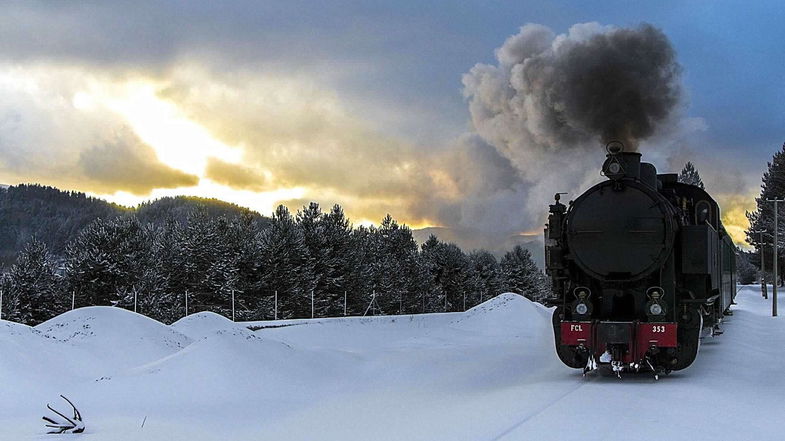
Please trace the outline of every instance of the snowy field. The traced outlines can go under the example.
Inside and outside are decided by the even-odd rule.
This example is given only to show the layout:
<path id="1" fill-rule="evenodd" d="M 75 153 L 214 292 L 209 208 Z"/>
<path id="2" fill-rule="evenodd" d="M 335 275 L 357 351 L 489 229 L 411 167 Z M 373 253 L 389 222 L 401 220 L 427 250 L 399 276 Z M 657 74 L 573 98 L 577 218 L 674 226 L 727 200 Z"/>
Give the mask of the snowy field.
<path id="1" fill-rule="evenodd" d="M 122 309 L 96 307 L 74 310 L 33 328 L 0 320 L 0 440 L 59 439 L 108 440 L 549 440 L 782 440 L 782 418 L 785 412 L 785 317 L 770 318 L 770 302 L 760 298 L 759 286 L 741 287 L 733 316 L 726 321 L 722 337 L 704 339 L 698 359 L 691 368 L 656 381 L 649 374 L 627 375 L 622 380 L 591 375 L 586 377 L 562 365 L 554 354 L 549 310 L 515 295 L 503 295 L 465 313 L 361 318 L 258 322 L 253 325 L 291 325 L 252 331 L 215 314 L 194 314 L 169 327 Z M 88 430 L 82 435 L 47 435 L 41 419 L 48 401 L 57 408 L 69 409 L 57 395 L 68 395 L 81 410 Z"/>

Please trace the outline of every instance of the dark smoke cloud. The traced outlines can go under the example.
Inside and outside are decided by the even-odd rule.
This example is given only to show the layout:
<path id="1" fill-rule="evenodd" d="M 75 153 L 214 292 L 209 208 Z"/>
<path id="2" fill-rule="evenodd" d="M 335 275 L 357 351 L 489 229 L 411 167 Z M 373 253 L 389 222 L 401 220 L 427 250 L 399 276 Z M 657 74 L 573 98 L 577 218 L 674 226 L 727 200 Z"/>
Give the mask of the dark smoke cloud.
<path id="1" fill-rule="evenodd" d="M 508 38 L 495 53 L 498 62 L 494 65 L 478 64 L 463 76 L 464 94 L 468 101 L 473 126 L 477 135 L 511 163 L 522 179 L 506 199 L 510 206 L 522 207 L 517 218 L 518 231 L 537 230 L 544 220 L 546 206 L 555 192 L 568 192 L 568 197 L 575 197 L 600 178 L 598 171 L 604 158 L 601 144 L 617 138 L 634 150 L 643 141 L 646 145 L 648 161 L 669 156 L 677 142 L 695 124 L 685 124 L 679 112 L 682 93 L 680 82 L 681 70 L 669 41 L 661 31 L 647 24 L 631 29 L 585 23 L 572 26 L 567 33 L 556 35 L 550 28 L 536 24 L 527 24 L 516 34 Z"/>
<path id="2" fill-rule="evenodd" d="M 640 141 L 651 136 L 671 117 L 681 99 L 680 68 L 673 49 L 665 34 L 647 23 L 633 29 L 605 27 L 592 23 L 573 26 L 568 34 L 556 36 L 547 28 L 539 25 L 526 25 L 497 51 L 499 66 L 477 65 L 464 78 L 465 92 L 470 101 L 473 119 L 480 133 L 490 130 L 509 130 L 500 140 L 506 144 L 523 141 L 529 149 L 553 150 L 620 140 L 635 149 Z M 491 133 L 490 137 L 498 143 L 500 133 Z M 498 126 L 516 124 L 521 128 Z"/>

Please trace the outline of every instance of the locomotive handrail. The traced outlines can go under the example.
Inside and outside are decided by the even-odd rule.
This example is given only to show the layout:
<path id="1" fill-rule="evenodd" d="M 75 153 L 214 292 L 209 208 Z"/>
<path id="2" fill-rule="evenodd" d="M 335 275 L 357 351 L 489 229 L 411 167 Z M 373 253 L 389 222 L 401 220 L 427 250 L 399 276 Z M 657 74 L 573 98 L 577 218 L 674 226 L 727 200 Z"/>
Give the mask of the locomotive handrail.
<path id="1" fill-rule="evenodd" d="M 715 301 L 719 298 L 719 294 L 717 294 L 710 297 L 703 299 L 700 298 L 696 299 L 683 299 L 682 298 L 681 303 L 693 304 L 701 304 L 706 306 L 710 306 L 714 304 Z"/>

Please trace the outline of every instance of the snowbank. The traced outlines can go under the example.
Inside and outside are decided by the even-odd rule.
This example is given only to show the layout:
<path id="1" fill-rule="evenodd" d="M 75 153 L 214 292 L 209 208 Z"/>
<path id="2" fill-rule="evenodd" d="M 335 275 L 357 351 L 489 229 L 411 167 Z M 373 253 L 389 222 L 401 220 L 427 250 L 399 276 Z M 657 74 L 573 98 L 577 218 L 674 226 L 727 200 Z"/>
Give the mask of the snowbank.
<path id="1" fill-rule="evenodd" d="M 221 440 L 225 439 L 288 440 L 524 440 L 529 439 L 606 440 L 653 437 L 671 440 L 718 439 L 780 440 L 779 428 L 771 426 L 783 411 L 779 392 L 785 388 L 785 378 L 778 373 L 785 359 L 785 318 L 770 318 L 770 306 L 754 287 L 741 289 L 735 314 L 726 321 L 724 336 L 705 339 L 697 361 L 691 368 L 654 382 L 650 375 L 628 376 L 622 380 L 591 375 L 585 378 L 560 364 L 554 353 L 549 309 L 514 294 L 504 294 L 464 313 L 256 322 L 258 332 L 213 313 L 197 313 L 168 326 L 127 311 L 113 308 L 88 308 L 72 311 L 34 328 L 0 321 L 0 440 L 40 439 L 45 430 L 39 420 L 47 401 L 54 403 L 62 392 L 80 406 L 88 427 L 83 440 Z M 564 425 L 565 418 L 592 424 Z"/>
<path id="2" fill-rule="evenodd" d="M 147 317 L 121 308 L 105 307 L 87 307 L 70 311 L 36 326 L 35 329 L 44 336 L 70 345 L 75 354 L 88 361 L 95 361 L 104 370 L 112 370 L 125 369 L 151 362 L 172 354 L 186 347 L 192 340 L 186 336 L 167 326 Z"/>
<path id="3" fill-rule="evenodd" d="M 225 331 L 240 332 L 250 334 L 251 332 L 245 325 L 236 323 L 221 315 L 211 312 L 201 312 L 192 314 L 177 321 L 171 325 L 172 329 L 194 340 L 202 339 L 215 334 L 220 331 Z"/>

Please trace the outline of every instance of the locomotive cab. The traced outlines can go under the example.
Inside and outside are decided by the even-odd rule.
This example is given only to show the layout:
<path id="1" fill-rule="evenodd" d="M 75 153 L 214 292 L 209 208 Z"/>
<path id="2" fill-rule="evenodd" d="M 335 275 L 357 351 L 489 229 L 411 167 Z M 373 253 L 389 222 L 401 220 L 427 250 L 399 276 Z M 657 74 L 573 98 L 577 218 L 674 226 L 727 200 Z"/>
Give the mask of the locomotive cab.
<path id="1" fill-rule="evenodd" d="M 702 327 L 717 327 L 734 296 L 732 243 L 719 222 L 719 207 L 706 192 L 698 187 L 676 182 L 675 175 L 657 175 L 654 165 L 640 162 L 640 152 L 624 152 L 618 145 L 610 146 L 601 171 L 608 179 L 595 185 L 570 203 L 568 208 L 557 200 L 551 207 L 545 240 L 546 269 L 551 279 L 554 296 L 550 303 L 556 306 L 553 323 L 557 352 L 564 363 L 575 368 L 593 369 L 597 364 L 609 366 L 614 371 L 649 369 L 657 373 L 686 368 L 695 360 Z"/>

